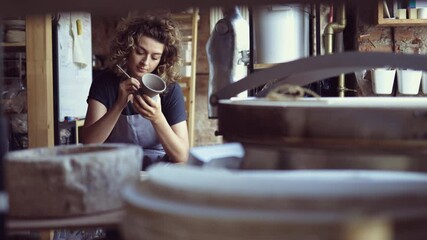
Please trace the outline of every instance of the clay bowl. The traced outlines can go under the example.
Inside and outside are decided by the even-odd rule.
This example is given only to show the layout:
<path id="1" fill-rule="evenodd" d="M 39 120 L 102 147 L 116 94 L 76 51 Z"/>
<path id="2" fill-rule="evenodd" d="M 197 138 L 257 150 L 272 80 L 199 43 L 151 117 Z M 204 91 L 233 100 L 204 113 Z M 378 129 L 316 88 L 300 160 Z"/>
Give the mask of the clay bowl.
<path id="1" fill-rule="evenodd" d="M 38 148 L 9 152 L 6 156 L 6 183 L 10 206 L 9 216 L 19 218 L 59 218 L 92 214 L 116 210 L 122 208 L 122 201 L 120 197 L 120 191 L 123 186 L 139 179 L 142 155 L 142 150 L 139 146 L 123 144 L 96 144 L 94 145 L 65 145 L 48 148 Z"/>

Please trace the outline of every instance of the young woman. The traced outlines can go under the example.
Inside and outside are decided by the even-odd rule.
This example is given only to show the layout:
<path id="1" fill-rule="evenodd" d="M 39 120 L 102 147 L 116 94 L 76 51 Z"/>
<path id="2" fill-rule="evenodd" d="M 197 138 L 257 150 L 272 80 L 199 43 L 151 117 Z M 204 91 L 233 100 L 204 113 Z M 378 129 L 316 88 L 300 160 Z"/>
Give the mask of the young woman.
<path id="1" fill-rule="evenodd" d="M 118 25 L 117 32 L 112 45 L 111 58 L 112 66 L 104 72 L 97 75 L 92 84 L 87 101 L 88 107 L 84 125 L 81 134 L 82 143 L 94 143 L 115 142 L 137 144 L 141 146 L 144 152 L 143 169 L 154 163 L 162 161 L 177 163 L 187 162 L 189 146 L 184 99 L 180 86 L 176 81 L 179 76 L 179 67 L 182 60 L 179 56 L 180 48 L 180 34 L 174 22 L 167 18 L 159 18 L 151 16 L 137 18 L 133 17 L 125 19 Z M 145 95 L 135 94 L 140 86 L 140 79 L 146 73 L 153 73 L 159 75 L 167 82 L 167 90 L 157 98 L 151 98 Z M 117 64 L 126 71 L 130 78 L 118 69 Z"/>

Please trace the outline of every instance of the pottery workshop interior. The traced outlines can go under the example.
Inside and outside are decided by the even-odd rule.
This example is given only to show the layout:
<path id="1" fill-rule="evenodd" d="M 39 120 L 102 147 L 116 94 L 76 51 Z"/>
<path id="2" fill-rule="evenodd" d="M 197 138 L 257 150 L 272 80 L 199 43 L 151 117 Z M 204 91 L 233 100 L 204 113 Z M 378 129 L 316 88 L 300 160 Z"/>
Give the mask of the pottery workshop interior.
<path id="1" fill-rule="evenodd" d="M 427 0 L 232 0 L 186 1 L 174 0 L 71 1 L 40 0 L 30 2 L 0 2 L 0 93 L 0 240 L 330 240 L 427 240 L 427 49 Z"/>

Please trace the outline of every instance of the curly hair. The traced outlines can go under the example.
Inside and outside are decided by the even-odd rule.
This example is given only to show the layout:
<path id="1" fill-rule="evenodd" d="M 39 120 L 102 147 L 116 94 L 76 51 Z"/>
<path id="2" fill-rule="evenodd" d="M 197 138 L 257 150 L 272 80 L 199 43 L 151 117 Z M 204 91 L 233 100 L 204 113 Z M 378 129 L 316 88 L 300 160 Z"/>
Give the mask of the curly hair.
<path id="1" fill-rule="evenodd" d="M 128 56 L 136 46 L 140 38 L 144 36 L 152 38 L 161 43 L 165 46 L 159 65 L 153 72 L 157 74 L 168 82 L 175 82 L 180 76 L 180 67 L 182 63 L 182 60 L 179 54 L 181 46 L 181 35 L 175 22 L 169 18 L 165 17 L 157 17 L 149 15 L 143 16 L 130 16 L 124 19 L 118 24 L 115 37 L 112 42 L 111 49 L 111 61 L 114 67 L 117 64 L 124 69 L 128 69 Z M 111 67 L 118 75 L 122 75 L 117 68 Z"/>

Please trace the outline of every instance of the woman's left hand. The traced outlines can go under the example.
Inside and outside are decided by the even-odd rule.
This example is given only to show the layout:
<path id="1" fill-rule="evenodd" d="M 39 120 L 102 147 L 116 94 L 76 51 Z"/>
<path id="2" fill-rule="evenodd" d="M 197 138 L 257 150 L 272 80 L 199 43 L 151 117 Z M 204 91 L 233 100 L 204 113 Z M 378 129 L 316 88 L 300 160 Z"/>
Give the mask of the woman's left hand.
<path id="1" fill-rule="evenodd" d="M 153 122 L 161 118 L 162 114 L 161 107 L 161 103 L 160 96 L 157 95 L 154 99 L 153 99 L 148 96 L 144 94 L 145 95 L 136 95 L 134 96 L 133 105 L 136 111 L 140 114 L 145 118 Z"/>

